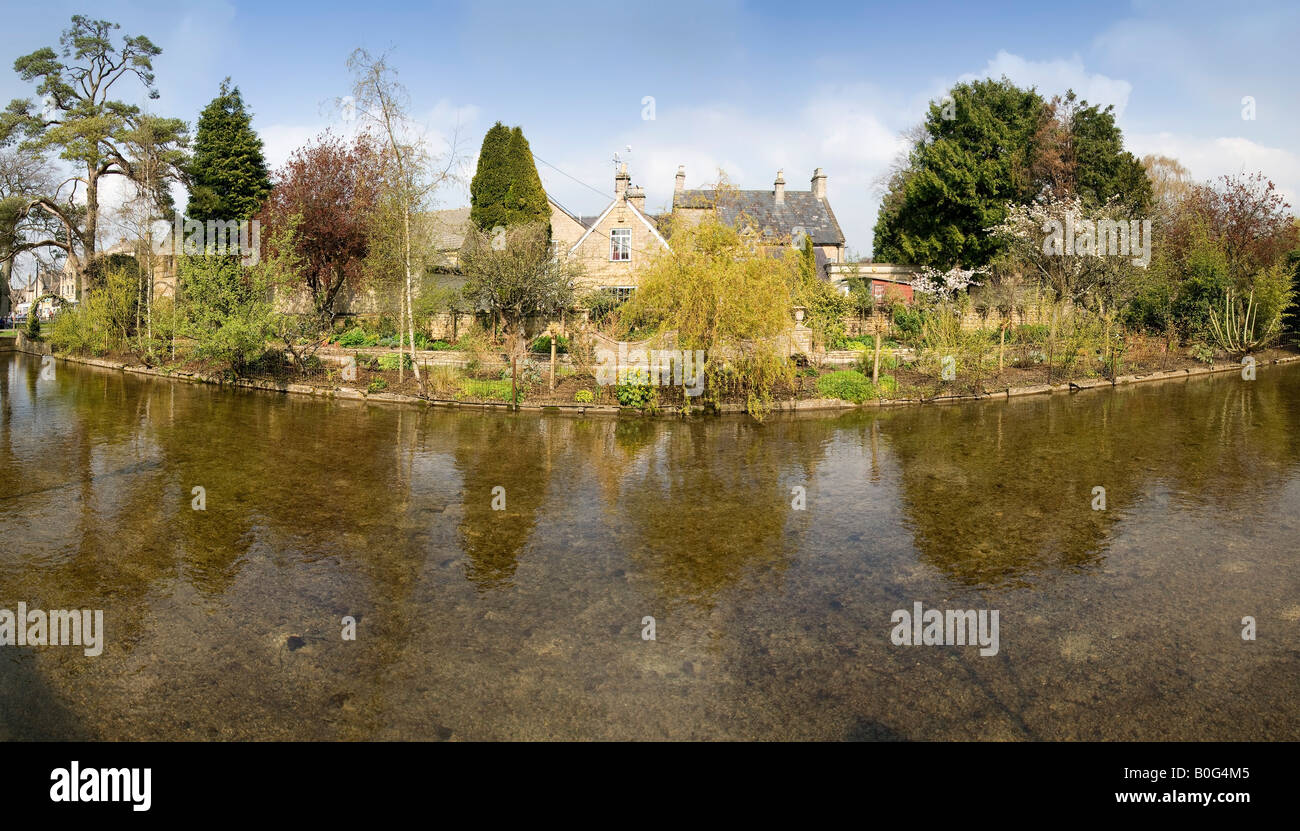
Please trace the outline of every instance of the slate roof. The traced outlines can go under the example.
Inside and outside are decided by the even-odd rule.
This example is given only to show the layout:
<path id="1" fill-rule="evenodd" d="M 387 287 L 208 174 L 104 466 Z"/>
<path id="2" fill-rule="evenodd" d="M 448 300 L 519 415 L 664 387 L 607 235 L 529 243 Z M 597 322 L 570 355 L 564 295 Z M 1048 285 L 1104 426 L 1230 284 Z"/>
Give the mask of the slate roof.
<path id="1" fill-rule="evenodd" d="M 720 218 L 726 224 L 735 225 L 742 217 L 753 225 L 765 238 L 780 239 L 790 237 L 795 227 L 802 227 L 817 245 L 844 245 L 845 237 L 827 201 L 815 197 L 811 191 L 785 191 L 783 204 L 778 205 L 772 190 L 738 190 L 726 192 L 723 202 L 717 205 Z M 682 190 L 674 194 L 673 208 L 713 208 L 718 198 L 715 190 Z"/>

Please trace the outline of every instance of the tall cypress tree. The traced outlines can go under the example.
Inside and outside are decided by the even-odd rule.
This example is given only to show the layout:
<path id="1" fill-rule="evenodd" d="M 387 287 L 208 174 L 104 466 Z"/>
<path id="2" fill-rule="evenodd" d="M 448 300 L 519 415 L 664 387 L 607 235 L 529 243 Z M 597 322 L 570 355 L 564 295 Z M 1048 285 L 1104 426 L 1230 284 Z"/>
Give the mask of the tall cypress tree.
<path id="1" fill-rule="evenodd" d="M 471 221 L 483 231 L 497 227 L 545 221 L 549 230 L 550 207 L 528 143 L 520 127 L 508 128 L 498 121 L 485 135 L 475 175 L 471 184 Z"/>
<path id="2" fill-rule="evenodd" d="M 221 83 L 219 94 L 202 112 L 198 122 L 193 158 L 189 168 L 191 185 L 187 214 L 191 218 L 201 220 L 247 220 L 258 212 L 272 188 L 260 138 L 251 126 L 251 115 L 245 108 L 239 89 L 231 86 L 229 77 Z"/>
<path id="3" fill-rule="evenodd" d="M 516 223 L 545 222 L 549 227 L 550 211 L 545 191 L 528 143 L 519 126 L 512 129 L 508 153 L 511 176 L 511 184 L 507 202 L 511 221 Z"/>
<path id="4" fill-rule="evenodd" d="M 475 174 L 470 185 L 471 207 L 471 222 L 482 231 L 509 224 L 507 201 L 511 183 L 509 148 L 512 135 L 510 130 L 499 121 L 487 131 L 482 144 Z"/>

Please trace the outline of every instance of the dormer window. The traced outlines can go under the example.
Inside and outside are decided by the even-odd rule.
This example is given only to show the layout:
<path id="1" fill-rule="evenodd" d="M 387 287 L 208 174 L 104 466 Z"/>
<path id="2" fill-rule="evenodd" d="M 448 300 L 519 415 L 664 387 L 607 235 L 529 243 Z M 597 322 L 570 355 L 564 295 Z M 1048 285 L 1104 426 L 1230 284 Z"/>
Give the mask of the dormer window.
<path id="1" fill-rule="evenodd" d="M 631 261 L 631 228 L 616 228 L 611 231 L 610 240 L 611 240 L 610 261 Z"/>

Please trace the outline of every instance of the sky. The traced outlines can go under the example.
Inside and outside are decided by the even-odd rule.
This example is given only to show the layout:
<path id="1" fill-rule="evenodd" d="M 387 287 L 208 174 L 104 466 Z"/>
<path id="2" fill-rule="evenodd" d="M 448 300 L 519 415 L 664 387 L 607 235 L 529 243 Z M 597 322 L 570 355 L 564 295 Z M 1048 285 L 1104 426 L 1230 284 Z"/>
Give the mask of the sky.
<path id="1" fill-rule="evenodd" d="M 484 132 L 497 120 L 524 128 L 551 197 L 578 214 L 598 214 L 612 197 L 616 153 L 655 212 L 669 205 L 677 166 L 685 165 L 688 188 L 716 181 L 721 170 L 739 188 L 770 189 L 780 168 L 791 190 L 805 190 L 817 166 L 828 175 L 828 197 L 853 252 L 869 254 L 880 197 L 878 178 L 903 147 L 899 136 L 957 81 L 1004 76 L 1049 96 L 1073 89 L 1090 103 L 1114 105 L 1129 151 L 1177 157 L 1198 181 L 1258 169 L 1274 180 L 1293 204 L 1300 202 L 1300 47 L 1300 3 L 1237 2 L 945 3 L 790 3 L 658 0 L 649 4 L 579 2 L 248 2 L 244 0 L 6 3 L 0 39 L 0 102 L 35 94 L 10 68 L 13 59 L 56 41 L 73 13 L 120 22 L 120 34 L 145 34 L 164 50 L 154 63 L 160 98 L 147 102 L 139 84 L 121 84 L 120 97 L 192 123 L 227 75 L 241 89 L 273 167 L 326 128 L 345 133 L 352 128 L 335 102 L 352 90 L 346 60 L 356 46 L 388 54 L 410 96 L 410 109 L 434 152 L 452 155 L 465 180 L 438 193 L 442 208 L 469 204 L 467 185 Z M 1253 118 L 1244 118 L 1245 98 L 1253 99 Z"/>

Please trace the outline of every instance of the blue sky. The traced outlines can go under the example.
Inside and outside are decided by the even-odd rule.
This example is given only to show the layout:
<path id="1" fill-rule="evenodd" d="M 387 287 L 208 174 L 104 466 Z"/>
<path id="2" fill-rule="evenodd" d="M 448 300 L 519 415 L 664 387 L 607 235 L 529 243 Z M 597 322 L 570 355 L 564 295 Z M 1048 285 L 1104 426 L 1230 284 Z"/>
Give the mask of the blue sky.
<path id="1" fill-rule="evenodd" d="M 1201 180 L 1232 172 L 1264 170 L 1295 203 L 1300 195 L 1300 97 L 1293 88 L 1300 71 L 1300 3 L 825 3 L 809 6 L 770 2 L 547 3 L 543 2 L 412 3 L 246 2 L 61 2 L 5 4 L 6 27 L 0 33 L 0 100 L 32 94 L 11 69 L 12 59 L 56 40 L 72 14 L 83 12 L 122 23 L 124 33 L 145 34 L 165 50 L 155 64 L 161 98 L 149 105 L 158 113 L 194 120 L 228 74 L 244 93 L 273 165 L 325 128 L 346 129 L 332 100 L 350 91 L 345 59 L 355 46 L 390 52 L 431 143 L 445 153 L 454 134 L 468 175 L 484 131 L 496 120 L 522 125 L 539 160 L 539 170 L 551 195 L 578 213 L 598 213 L 613 189 L 613 155 L 620 152 L 656 210 L 670 199 L 676 167 L 686 165 L 688 187 L 714 181 L 720 168 L 740 187 L 769 188 L 779 167 L 792 189 L 804 189 L 815 166 L 829 175 L 829 197 L 853 250 L 869 252 L 879 195 L 873 184 L 899 149 L 899 133 L 919 120 L 927 103 L 962 78 L 1003 75 L 1050 95 L 1072 87 L 1091 102 L 1115 104 L 1130 151 L 1177 156 Z M 448 207 L 468 203 L 464 188 L 450 187 L 439 198 Z M 1256 119 L 1242 119 L 1244 96 L 1255 98 Z M 654 120 L 643 119 L 645 96 L 654 96 Z M 139 86 L 123 86 L 123 97 L 136 98 Z"/>

